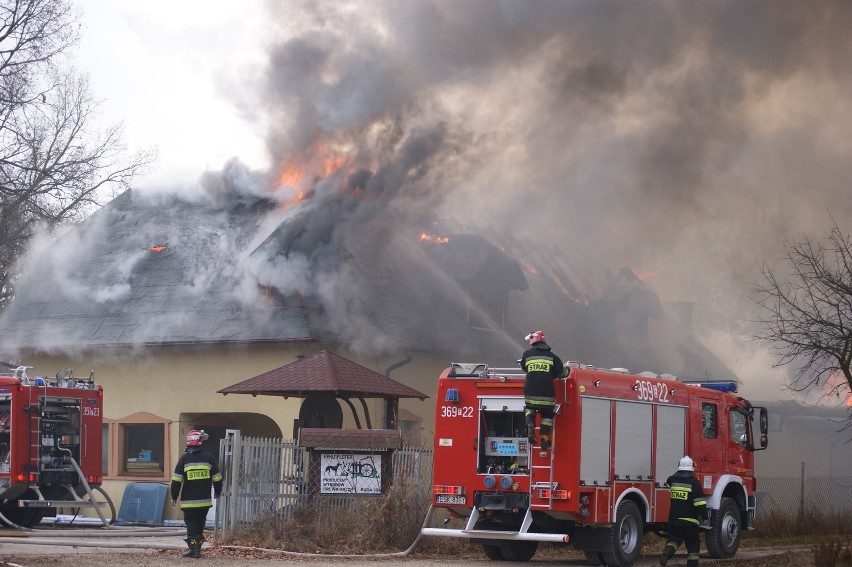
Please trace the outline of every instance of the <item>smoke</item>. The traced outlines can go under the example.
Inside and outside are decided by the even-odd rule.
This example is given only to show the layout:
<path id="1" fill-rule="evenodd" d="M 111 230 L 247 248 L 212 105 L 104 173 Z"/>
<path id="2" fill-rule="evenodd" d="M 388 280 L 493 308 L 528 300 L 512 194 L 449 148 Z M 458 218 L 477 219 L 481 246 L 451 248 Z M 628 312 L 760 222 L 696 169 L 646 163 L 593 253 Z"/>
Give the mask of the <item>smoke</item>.
<path id="1" fill-rule="evenodd" d="M 842 2 L 803 3 L 794 1 L 624 2 L 601 0 L 478 0 L 344 1 L 289 0 L 268 2 L 269 54 L 259 79 L 228 87 L 240 109 L 266 127 L 270 170 L 252 171 L 235 158 L 219 172 L 206 172 L 196 186 L 178 188 L 184 197 L 225 208 L 273 198 L 282 204 L 265 217 L 251 242 L 210 239 L 238 250 L 221 252 L 239 259 L 234 294 L 247 304 L 258 300 L 257 282 L 286 294 L 310 291 L 341 327 L 334 330 L 366 350 L 387 348 L 389 341 L 363 320 L 353 318 L 358 276 L 340 267 L 351 253 L 353 234 L 367 235 L 373 253 L 406 254 L 398 235 L 437 216 L 475 225 L 571 258 L 592 258 L 603 267 L 631 266 L 664 301 L 696 301 L 695 328 L 746 383 L 772 360 L 742 341 L 753 306 L 747 294 L 762 259 L 774 265 L 782 253 L 782 242 L 805 234 L 818 237 L 828 225 L 828 209 L 843 227 L 852 212 L 849 127 L 852 116 L 848 59 L 852 5 Z M 98 293 L 99 301 L 119 300 L 127 290 L 122 284 L 140 257 L 128 257 Z M 194 285 L 203 290 L 218 272 L 199 268 Z"/>
<path id="2" fill-rule="evenodd" d="M 269 2 L 270 23 L 277 28 L 264 78 L 257 91 L 269 130 L 267 146 L 273 162 L 282 171 L 294 163 L 315 163 L 321 154 L 342 154 L 363 176 L 361 199 L 348 201 L 345 192 L 331 191 L 283 241 L 309 253 L 312 262 L 335 250 L 346 230 L 377 218 L 400 226 L 434 212 L 593 257 L 609 267 L 627 265 L 651 277 L 646 282 L 666 300 L 697 301 L 697 328 L 706 334 L 741 331 L 752 307 L 747 293 L 759 260 L 777 261 L 784 240 L 823 232 L 830 208 L 837 219 L 849 218 L 849 166 L 850 74 L 846 61 L 852 6 L 841 2 L 684 2 L 540 1 L 533 10 L 527 1 L 487 0 L 388 2 Z M 744 371 L 742 341 L 715 341 L 726 361 Z M 294 267 L 305 273 L 304 256 L 293 255 Z M 330 234 L 330 239 L 317 243 L 311 234 Z"/>

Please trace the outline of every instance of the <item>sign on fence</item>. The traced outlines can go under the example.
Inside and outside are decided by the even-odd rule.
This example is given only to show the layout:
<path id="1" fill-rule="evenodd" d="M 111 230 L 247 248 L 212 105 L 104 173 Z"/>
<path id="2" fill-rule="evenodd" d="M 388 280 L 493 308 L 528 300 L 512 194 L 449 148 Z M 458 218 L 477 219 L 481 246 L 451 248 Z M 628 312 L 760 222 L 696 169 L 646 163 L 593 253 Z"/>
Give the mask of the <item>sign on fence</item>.
<path id="1" fill-rule="evenodd" d="M 382 485 L 382 456 L 378 454 L 361 454 L 323 453 L 321 457 L 321 471 L 322 469 L 320 492 L 324 494 L 380 494 Z"/>

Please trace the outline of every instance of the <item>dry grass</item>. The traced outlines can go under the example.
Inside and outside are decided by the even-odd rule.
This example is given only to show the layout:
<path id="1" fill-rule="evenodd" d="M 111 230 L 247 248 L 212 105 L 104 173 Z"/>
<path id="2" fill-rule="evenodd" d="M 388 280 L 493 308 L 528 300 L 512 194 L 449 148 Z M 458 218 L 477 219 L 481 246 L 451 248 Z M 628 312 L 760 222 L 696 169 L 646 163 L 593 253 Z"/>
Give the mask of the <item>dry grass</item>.
<path id="1" fill-rule="evenodd" d="M 330 509 L 318 500 L 314 505 L 296 509 L 291 515 L 266 514 L 233 534 L 221 543 L 283 550 L 306 553 L 343 554 L 356 555 L 405 551 L 416 540 L 428 509 L 414 493 L 414 487 L 397 484 L 387 495 L 380 498 L 367 497 L 356 500 L 353 506 Z M 764 559 L 747 560 L 738 558 L 713 564 L 753 567 L 788 565 L 796 567 L 852 567 L 852 514 L 820 514 L 815 510 L 804 514 L 791 516 L 775 514 L 760 517 L 757 529 L 744 532 L 742 548 L 804 545 L 809 547 Z M 426 537 L 420 540 L 415 555 L 420 557 L 443 558 L 482 558 L 481 548 L 470 544 L 467 539 Z M 578 553 L 565 545 L 541 544 L 536 557 L 572 556 Z M 662 539 L 649 534 L 645 536 L 644 554 L 659 553 L 664 543 Z M 445 518 L 439 510 L 432 525 L 440 525 Z"/>

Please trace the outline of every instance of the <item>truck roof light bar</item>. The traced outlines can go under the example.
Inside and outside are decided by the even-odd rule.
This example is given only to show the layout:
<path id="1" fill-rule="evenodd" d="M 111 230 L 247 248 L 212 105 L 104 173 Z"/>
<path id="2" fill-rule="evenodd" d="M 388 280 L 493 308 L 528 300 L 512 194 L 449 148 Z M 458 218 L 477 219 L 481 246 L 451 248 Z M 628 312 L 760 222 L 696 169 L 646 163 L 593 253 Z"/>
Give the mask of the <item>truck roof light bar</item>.
<path id="1" fill-rule="evenodd" d="M 730 380 L 712 380 L 708 381 L 681 381 L 687 385 L 697 387 L 702 387 L 724 392 L 736 393 L 738 388 L 737 382 Z"/>

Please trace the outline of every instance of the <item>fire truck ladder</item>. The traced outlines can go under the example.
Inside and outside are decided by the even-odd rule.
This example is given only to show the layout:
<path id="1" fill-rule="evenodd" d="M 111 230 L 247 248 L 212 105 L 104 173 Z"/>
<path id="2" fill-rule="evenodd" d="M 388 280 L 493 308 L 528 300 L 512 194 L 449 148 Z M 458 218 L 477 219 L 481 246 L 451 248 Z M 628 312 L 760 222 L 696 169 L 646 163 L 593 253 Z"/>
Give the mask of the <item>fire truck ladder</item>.
<path id="1" fill-rule="evenodd" d="M 547 451 L 543 451 L 540 446 L 530 446 L 530 472 L 531 476 L 536 472 L 541 472 L 549 479 L 545 481 L 530 482 L 530 509 L 552 510 L 553 500 L 553 492 L 557 486 L 557 482 L 554 481 L 554 457 L 556 448 L 555 443 L 555 436 L 557 416 L 561 413 L 561 405 L 557 404 L 554 409 L 553 422 L 551 432 L 551 448 Z M 547 495 L 547 502 L 543 503 L 533 504 L 533 498 L 540 498 L 538 495 L 541 490 L 545 490 Z M 536 464 L 537 461 L 541 462 L 542 458 L 545 461 L 541 464 Z M 538 438 L 540 438 L 540 428 L 538 434 Z"/>

